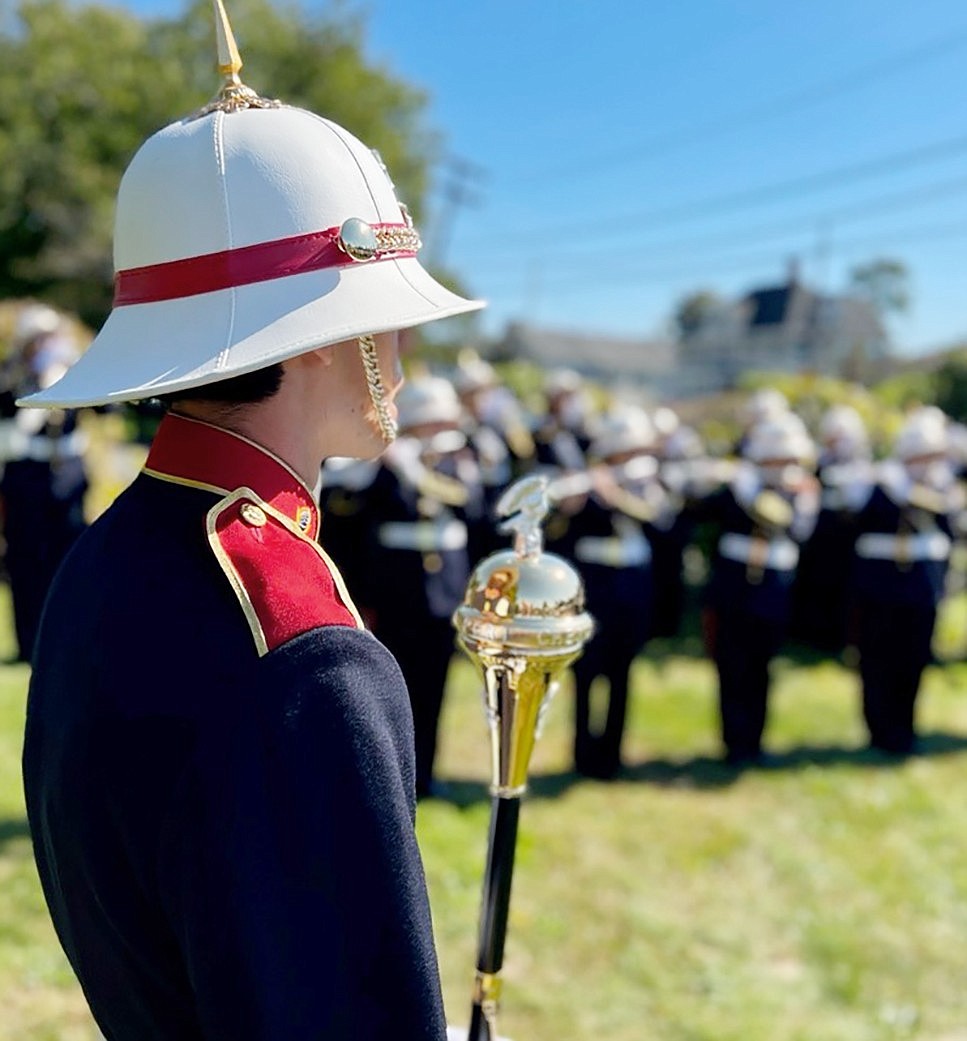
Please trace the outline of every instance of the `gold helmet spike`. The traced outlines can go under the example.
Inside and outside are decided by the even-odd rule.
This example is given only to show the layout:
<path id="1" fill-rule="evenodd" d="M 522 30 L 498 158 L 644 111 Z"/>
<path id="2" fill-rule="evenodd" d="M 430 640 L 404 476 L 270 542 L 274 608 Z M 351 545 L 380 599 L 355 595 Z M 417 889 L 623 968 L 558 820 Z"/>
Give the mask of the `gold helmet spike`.
<path id="1" fill-rule="evenodd" d="M 218 72 L 227 79 L 226 85 L 240 85 L 239 73 L 243 64 L 239 54 L 233 32 L 222 0 L 214 0 L 215 21 L 218 56 Z"/>
<path id="2" fill-rule="evenodd" d="M 195 114 L 196 118 L 217 111 L 232 112 L 250 108 L 276 108 L 281 106 L 279 101 L 262 97 L 241 82 L 239 73 L 243 65 L 223 1 L 213 0 L 217 46 L 217 70 L 224 78 L 224 84 L 215 98 Z"/>

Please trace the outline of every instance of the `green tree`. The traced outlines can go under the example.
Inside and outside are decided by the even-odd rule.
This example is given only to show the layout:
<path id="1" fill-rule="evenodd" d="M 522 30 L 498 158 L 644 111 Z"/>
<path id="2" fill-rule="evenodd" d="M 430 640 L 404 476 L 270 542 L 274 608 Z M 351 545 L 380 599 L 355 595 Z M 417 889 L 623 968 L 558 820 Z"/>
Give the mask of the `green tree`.
<path id="1" fill-rule="evenodd" d="M 678 304 L 674 313 L 674 322 L 682 335 L 687 335 L 698 330 L 708 318 L 724 305 L 720 296 L 711 290 L 701 289 L 686 295 Z"/>
<path id="2" fill-rule="evenodd" d="M 946 413 L 960 423 L 967 422 L 967 345 L 951 353 L 934 375 L 935 403 Z"/>
<path id="3" fill-rule="evenodd" d="M 850 274 L 850 283 L 852 290 L 870 301 L 882 319 L 891 314 L 905 312 L 910 304 L 909 273 L 905 264 L 897 259 L 881 258 L 853 268 Z"/>
<path id="4" fill-rule="evenodd" d="M 164 125 L 197 109 L 218 90 L 211 4 L 198 0 L 175 18 L 146 20 L 119 9 L 54 0 L 23 0 L 17 8 L 0 12 L 0 297 L 36 296 L 79 314 L 89 324 L 99 326 L 110 308 L 112 276 L 111 245 L 114 200 L 122 171 L 144 139 Z M 438 138 L 425 122 L 426 95 L 365 59 L 365 19 L 339 4 L 323 14 L 307 14 L 294 7 L 273 6 L 268 0 L 235 0 L 230 13 L 245 65 L 242 79 L 259 92 L 327 115 L 378 148 L 393 176 L 399 194 L 419 219 Z"/>

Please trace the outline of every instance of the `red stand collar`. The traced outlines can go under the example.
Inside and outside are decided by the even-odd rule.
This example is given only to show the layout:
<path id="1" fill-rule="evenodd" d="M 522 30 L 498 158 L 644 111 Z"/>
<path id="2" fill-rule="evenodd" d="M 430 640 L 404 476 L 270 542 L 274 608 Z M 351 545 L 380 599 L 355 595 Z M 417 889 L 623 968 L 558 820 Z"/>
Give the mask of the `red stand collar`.
<path id="1" fill-rule="evenodd" d="M 286 516 L 291 517 L 308 537 L 316 539 L 319 529 L 319 515 L 317 505 L 310 490 L 287 464 L 266 449 L 239 435 L 207 423 L 169 413 L 162 420 L 145 464 L 144 472 L 152 476 L 182 484 L 207 488 L 225 495 L 245 486 Z"/>

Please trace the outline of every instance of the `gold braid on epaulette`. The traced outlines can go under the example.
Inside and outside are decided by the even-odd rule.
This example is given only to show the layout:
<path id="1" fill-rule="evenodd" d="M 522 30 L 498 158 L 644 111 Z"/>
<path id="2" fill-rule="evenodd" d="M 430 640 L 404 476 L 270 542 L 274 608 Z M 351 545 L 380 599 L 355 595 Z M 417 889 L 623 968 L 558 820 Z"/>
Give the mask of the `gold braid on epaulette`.
<path id="1" fill-rule="evenodd" d="M 417 489 L 422 496 L 452 507 L 464 507 L 469 500 L 469 492 L 465 485 L 459 480 L 429 469 L 424 469 L 416 483 Z"/>

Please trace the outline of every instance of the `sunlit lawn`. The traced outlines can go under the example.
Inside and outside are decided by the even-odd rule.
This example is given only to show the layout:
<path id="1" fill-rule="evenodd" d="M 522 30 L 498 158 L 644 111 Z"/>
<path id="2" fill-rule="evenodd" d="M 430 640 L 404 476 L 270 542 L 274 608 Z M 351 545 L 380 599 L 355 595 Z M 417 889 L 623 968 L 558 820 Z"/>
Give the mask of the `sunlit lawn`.
<path id="1" fill-rule="evenodd" d="M 967 665 L 951 664 L 930 669 L 921 701 L 925 754 L 898 764 L 865 753 L 853 675 L 838 664 L 779 662 L 768 739 L 779 760 L 776 768 L 733 773 L 717 763 L 713 673 L 688 643 L 658 647 L 636 665 L 625 777 L 611 785 L 579 780 L 569 771 L 569 688 L 565 683 L 536 752 L 531 793 L 524 808 L 505 970 L 502 1031 L 516 1041 L 606 1039 L 613 1041 L 852 1041 L 898 1038 L 967 1041 Z M 18 768 L 26 668 L 3 667 L 0 681 L 0 1041 L 55 1038 L 88 1041 L 96 1036 L 49 927 L 35 879 L 23 817 Z M 474 675 L 467 663 L 456 661 L 446 710 L 440 774 L 451 783 L 452 800 L 422 803 L 418 825 L 427 866 L 450 1021 L 466 1025 L 489 806 L 486 797 L 487 739 Z M 964 617 L 959 606 L 946 621 L 947 642 L 958 643 Z"/>

